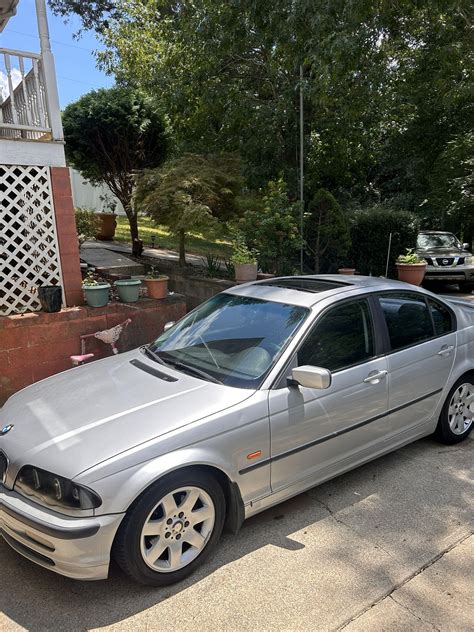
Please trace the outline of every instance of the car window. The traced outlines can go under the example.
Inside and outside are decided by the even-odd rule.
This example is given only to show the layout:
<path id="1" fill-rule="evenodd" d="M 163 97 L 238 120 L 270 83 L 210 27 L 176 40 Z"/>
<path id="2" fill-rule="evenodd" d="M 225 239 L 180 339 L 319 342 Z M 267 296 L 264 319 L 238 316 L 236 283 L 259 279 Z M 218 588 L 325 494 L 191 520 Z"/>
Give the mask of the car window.
<path id="1" fill-rule="evenodd" d="M 259 387 L 309 313 L 308 309 L 298 306 L 225 293 L 221 293 L 198 307 L 165 332 L 150 346 L 150 350 L 164 362 L 185 370 L 183 366 L 211 377 L 228 386 L 253 389 Z"/>
<path id="2" fill-rule="evenodd" d="M 426 340 L 434 336 L 433 325 L 424 297 L 407 292 L 408 293 L 393 293 L 379 297 L 379 301 L 384 314 L 387 326 L 392 350 L 398 350 Z"/>
<path id="3" fill-rule="evenodd" d="M 435 328 L 436 335 L 442 335 L 450 332 L 454 330 L 454 324 L 451 312 L 443 305 L 428 298 L 428 302 L 433 320 Z"/>
<path id="4" fill-rule="evenodd" d="M 298 353 L 298 366 L 309 365 L 317 366 L 334 371 L 363 362 L 374 356 L 374 339 L 372 321 L 369 307 L 366 300 L 359 300 L 346 302 L 328 311 L 317 323 L 304 342 Z"/>

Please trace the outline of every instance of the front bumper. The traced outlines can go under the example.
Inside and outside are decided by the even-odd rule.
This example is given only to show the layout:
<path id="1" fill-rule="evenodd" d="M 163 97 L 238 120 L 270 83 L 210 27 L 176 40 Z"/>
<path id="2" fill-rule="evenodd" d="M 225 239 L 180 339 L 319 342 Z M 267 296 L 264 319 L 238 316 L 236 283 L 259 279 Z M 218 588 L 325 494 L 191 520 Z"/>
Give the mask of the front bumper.
<path id="1" fill-rule="evenodd" d="M 8 544 L 16 551 L 30 560 L 44 567 L 71 578 L 86 580 L 107 579 L 110 560 L 110 553 L 114 537 L 124 514 L 117 514 L 80 518 L 63 516 L 31 503 L 15 492 L 11 491 L 0 485 L 0 533 Z"/>
<path id="2" fill-rule="evenodd" d="M 424 280 L 433 281 L 459 282 L 474 282 L 474 266 L 445 266 L 447 267 L 427 265 Z"/>

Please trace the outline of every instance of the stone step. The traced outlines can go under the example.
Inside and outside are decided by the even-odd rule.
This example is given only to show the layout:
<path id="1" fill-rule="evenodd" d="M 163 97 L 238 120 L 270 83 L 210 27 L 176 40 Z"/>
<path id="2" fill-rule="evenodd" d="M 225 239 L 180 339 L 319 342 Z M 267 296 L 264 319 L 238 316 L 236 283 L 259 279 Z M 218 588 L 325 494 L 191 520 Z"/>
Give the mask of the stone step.
<path id="1" fill-rule="evenodd" d="M 120 275 L 131 276 L 139 276 L 145 274 L 145 267 L 122 254 L 103 248 L 92 248 L 82 247 L 80 253 L 80 258 L 99 272 L 116 276 Z"/>

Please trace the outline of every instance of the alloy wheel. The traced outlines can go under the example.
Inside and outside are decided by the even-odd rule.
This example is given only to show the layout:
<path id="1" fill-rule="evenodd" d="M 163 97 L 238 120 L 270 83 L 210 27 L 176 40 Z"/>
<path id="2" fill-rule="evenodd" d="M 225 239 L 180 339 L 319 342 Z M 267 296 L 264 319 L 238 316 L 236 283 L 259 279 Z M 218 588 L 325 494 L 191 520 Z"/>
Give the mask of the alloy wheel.
<path id="1" fill-rule="evenodd" d="M 467 382 L 459 385 L 452 395 L 448 410 L 448 418 L 449 426 L 452 432 L 457 435 L 463 434 L 469 429 L 473 422 L 474 414 L 474 385 Z"/>
<path id="2" fill-rule="evenodd" d="M 140 537 L 140 547 L 142 557 L 146 564 L 155 571 L 166 573 L 178 570 L 186 566 L 196 559 L 208 543 L 214 527 L 215 519 L 215 509 L 214 504 L 209 494 L 201 488 L 193 486 L 187 486 L 175 490 L 167 494 L 157 503 L 144 522 Z"/>

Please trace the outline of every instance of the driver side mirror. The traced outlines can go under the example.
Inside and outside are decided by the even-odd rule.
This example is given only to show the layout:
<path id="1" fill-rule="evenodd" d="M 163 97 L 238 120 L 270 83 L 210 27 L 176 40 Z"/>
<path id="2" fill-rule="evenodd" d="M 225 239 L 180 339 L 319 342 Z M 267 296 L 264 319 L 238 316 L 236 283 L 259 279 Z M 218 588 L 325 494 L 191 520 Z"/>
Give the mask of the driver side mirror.
<path id="1" fill-rule="evenodd" d="M 165 323 L 163 330 L 164 332 L 168 330 L 175 325 L 175 321 L 168 321 L 170 322 Z"/>
<path id="2" fill-rule="evenodd" d="M 314 389 L 328 389 L 332 381 L 332 376 L 329 370 L 319 367 L 306 365 L 298 367 L 292 369 L 291 375 L 290 384 L 301 386 Z"/>
<path id="3" fill-rule="evenodd" d="M 470 245 L 467 243 L 463 243 L 462 248 L 464 251 L 468 251 L 469 253 L 470 249 Z"/>

